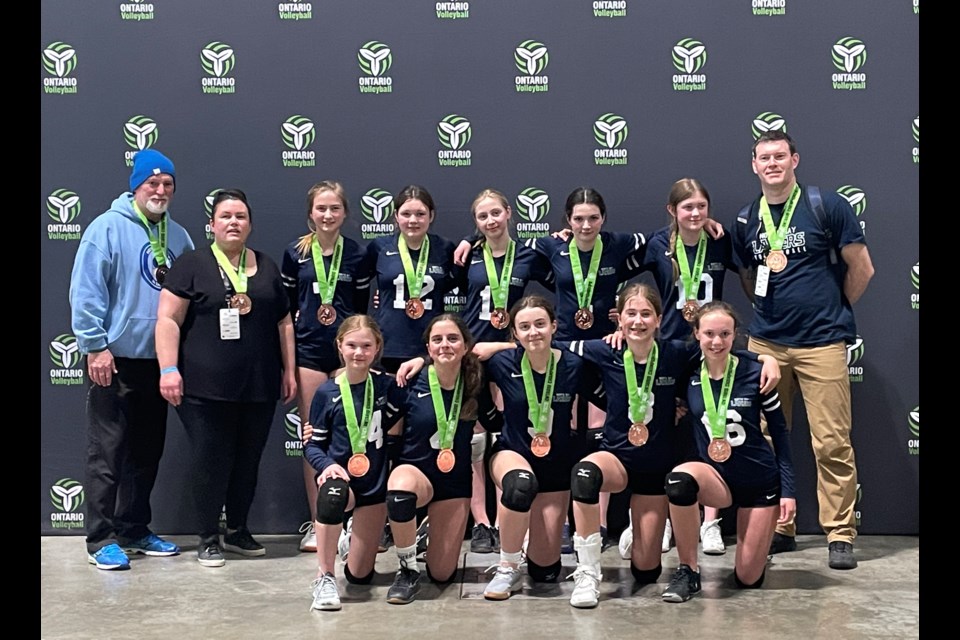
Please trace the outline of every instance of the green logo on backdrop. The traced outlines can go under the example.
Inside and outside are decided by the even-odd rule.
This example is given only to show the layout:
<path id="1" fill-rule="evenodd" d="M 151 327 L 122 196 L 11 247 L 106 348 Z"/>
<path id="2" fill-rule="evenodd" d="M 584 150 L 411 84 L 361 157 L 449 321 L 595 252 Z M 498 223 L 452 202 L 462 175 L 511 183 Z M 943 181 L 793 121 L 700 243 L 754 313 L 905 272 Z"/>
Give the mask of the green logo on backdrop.
<path id="1" fill-rule="evenodd" d="M 314 143 L 316 135 L 315 126 L 311 120 L 301 115 L 292 115 L 281 124 L 281 132 L 283 143 L 289 150 L 282 151 L 282 162 L 284 167 L 302 168 L 315 166 L 315 151 L 306 148 Z"/>
<path id="2" fill-rule="evenodd" d="M 312 3 L 308 2 L 280 2 L 278 5 L 279 18 L 282 20 L 295 21 L 312 19 Z"/>
<path id="3" fill-rule="evenodd" d="M 223 188 L 215 188 L 206 195 L 203 200 L 203 206 L 206 217 L 205 230 L 206 240 L 213 240 L 213 235 L 211 227 L 211 221 L 213 213 L 213 203 L 217 193 Z"/>
<path id="4" fill-rule="evenodd" d="M 463 148 L 469 143 L 472 136 L 471 124 L 466 118 L 456 114 L 450 114 L 442 119 L 437 125 L 437 134 L 441 145 L 447 149 L 438 150 L 438 159 L 440 166 L 455 167 L 471 166 L 471 151 Z"/>
<path id="5" fill-rule="evenodd" d="M 119 4 L 121 20 L 128 21 L 154 20 L 154 4 L 149 0 L 125 0 Z"/>
<path id="6" fill-rule="evenodd" d="M 73 94 L 77 92 L 77 79 L 69 76 L 77 66 L 77 58 L 75 49 L 70 45 L 64 42 L 57 41 L 51 43 L 42 51 L 41 60 L 44 68 L 49 76 L 43 79 L 44 92 L 48 94 Z"/>
<path id="7" fill-rule="evenodd" d="M 285 453 L 287 457 L 300 457 L 303 455 L 302 426 L 301 418 L 298 411 L 298 407 L 294 406 L 284 415 L 284 428 L 287 438 L 284 443 Z"/>
<path id="8" fill-rule="evenodd" d="M 857 335 L 853 343 L 846 345 L 846 362 L 848 369 L 848 375 L 851 383 L 858 383 L 863 381 L 863 367 L 860 363 L 864 353 L 864 343 L 862 337 Z"/>
<path id="9" fill-rule="evenodd" d="M 521 75 L 515 76 L 515 88 L 517 92 L 546 92 L 549 88 L 549 77 L 543 74 L 549 62 L 549 54 L 546 46 L 536 40 L 525 40 L 514 49 L 514 59 L 515 65 Z"/>
<path id="10" fill-rule="evenodd" d="M 910 276 L 912 284 L 916 291 L 911 294 L 911 308 L 918 311 L 919 309 L 919 261 L 911 269 Z"/>
<path id="11" fill-rule="evenodd" d="M 850 204 L 859 220 L 858 221 L 863 231 L 866 231 L 866 221 L 860 216 L 867 210 L 867 200 L 866 195 L 860 188 L 850 185 L 843 185 L 836 190 Z"/>
<path id="12" fill-rule="evenodd" d="M 786 14 L 786 0 L 751 0 L 752 14 L 756 16 L 781 16 Z"/>
<path id="13" fill-rule="evenodd" d="M 231 46 L 223 42 L 213 41 L 202 48 L 200 55 L 202 70 L 210 77 L 202 77 L 201 82 L 203 94 L 230 94 L 235 93 L 235 79 L 228 74 L 234 69 L 236 61 L 234 51 Z"/>
<path id="14" fill-rule="evenodd" d="M 50 489 L 50 501 L 55 511 L 50 515 L 52 527 L 62 529 L 75 529 L 84 527 L 84 515 L 80 508 L 85 500 L 85 494 L 81 483 L 71 478 L 62 478 L 54 483 Z"/>
<path id="15" fill-rule="evenodd" d="M 627 164 L 627 149 L 621 148 L 627 138 L 629 132 L 626 120 L 622 117 L 613 113 L 605 113 L 594 122 L 593 129 L 594 138 L 599 147 L 594 150 L 595 165 L 606 165 L 610 166 Z"/>
<path id="16" fill-rule="evenodd" d="M 627 0 L 593 0 L 592 5 L 593 16 L 601 18 L 617 18 L 626 17 L 627 13 Z"/>
<path id="17" fill-rule="evenodd" d="M 360 199 L 361 214 L 366 221 L 361 224 L 361 233 L 363 238 L 367 240 L 393 234 L 394 226 L 390 220 L 394 213 L 393 196 L 386 190 L 379 188 L 370 188 Z"/>
<path id="18" fill-rule="evenodd" d="M 912 157 L 915 164 L 919 164 L 919 115 L 913 119 L 911 127 L 912 131 L 913 138 L 917 146 L 913 147 L 912 152 Z"/>
<path id="19" fill-rule="evenodd" d="M 63 240 L 68 241 L 79 240 L 81 235 L 81 225 L 72 222 L 78 217 L 81 210 L 81 204 L 78 196 L 75 192 L 64 189 L 56 189 L 47 197 L 46 206 L 47 214 L 54 222 L 48 224 L 48 240 Z"/>
<path id="20" fill-rule="evenodd" d="M 125 151 L 124 158 L 127 167 L 133 167 L 133 159 L 138 151 L 150 148 L 155 144 L 159 136 L 158 124 L 150 118 L 143 115 L 136 115 L 123 124 L 124 141 L 131 150 Z"/>
<path id="21" fill-rule="evenodd" d="M 544 220 L 550 209 L 550 202 L 548 194 L 540 188 L 534 187 L 526 187 L 516 197 L 515 206 L 518 214 L 522 221 L 516 224 L 517 234 L 520 239 L 536 238 L 543 237 L 549 234 L 549 224 Z"/>
<path id="22" fill-rule="evenodd" d="M 389 45 L 373 40 L 364 44 L 358 51 L 357 57 L 360 70 L 365 75 L 358 78 L 360 93 L 372 93 L 376 94 L 392 92 L 392 78 L 385 75 L 391 67 L 393 62 L 393 57 Z"/>
<path id="23" fill-rule="evenodd" d="M 751 132 L 755 141 L 765 132 L 778 130 L 787 133 L 787 126 L 784 118 L 780 115 L 773 112 L 762 112 L 753 119 L 751 125 Z"/>
<path id="24" fill-rule="evenodd" d="M 707 59 L 706 46 L 701 42 L 691 38 L 684 38 L 675 44 L 672 50 L 672 60 L 674 68 L 681 73 L 672 75 L 672 83 L 674 91 L 702 91 L 706 89 L 706 75 L 700 72 Z"/>
<path id="25" fill-rule="evenodd" d="M 49 345 L 49 355 L 54 366 L 49 372 L 51 384 L 69 386 L 83 384 L 83 369 L 78 367 L 81 356 L 76 338 L 69 334 L 60 334 Z"/>
<path id="26" fill-rule="evenodd" d="M 848 36 L 839 39 L 831 48 L 831 57 L 834 67 L 840 72 L 832 74 L 832 85 L 834 89 L 843 90 L 862 90 L 866 88 L 866 73 L 859 72 L 867 57 L 866 46 L 861 40 Z"/>
<path id="27" fill-rule="evenodd" d="M 913 437 L 908 440 L 908 453 L 912 455 L 919 455 L 919 404 L 913 410 L 908 413 L 908 428 L 910 433 Z"/>
<path id="28" fill-rule="evenodd" d="M 435 3 L 435 10 L 437 19 L 455 20 L 460 19 L 465 19 L 469 18 L 470 6 L 470 2 L 460 1 L 444 1 Z"/>

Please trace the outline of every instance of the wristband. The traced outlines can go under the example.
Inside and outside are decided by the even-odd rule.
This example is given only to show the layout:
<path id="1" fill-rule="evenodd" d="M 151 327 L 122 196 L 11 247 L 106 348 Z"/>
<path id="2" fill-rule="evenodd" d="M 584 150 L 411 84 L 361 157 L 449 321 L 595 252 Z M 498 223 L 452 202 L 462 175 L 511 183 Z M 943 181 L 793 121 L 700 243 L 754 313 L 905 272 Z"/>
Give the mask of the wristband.
<path id="1" fill-rule="evenodd" d="M 163 375 L 171 373 L 178 372 L 178 368 L 175 364 L 174 366 L 165 367 L 160 370 L 160 374 Z"/>

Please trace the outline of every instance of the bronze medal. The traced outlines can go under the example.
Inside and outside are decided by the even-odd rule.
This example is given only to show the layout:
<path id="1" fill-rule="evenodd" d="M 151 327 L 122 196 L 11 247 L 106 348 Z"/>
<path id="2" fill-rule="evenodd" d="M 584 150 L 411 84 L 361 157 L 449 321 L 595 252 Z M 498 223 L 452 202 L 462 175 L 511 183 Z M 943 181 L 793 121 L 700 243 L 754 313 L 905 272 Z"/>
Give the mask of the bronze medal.
<path id="1" fill-rule="evenodd" d="M 645 423 L 637 422 L 631 425 L 628 431 L 627 437 L 629 442 L 633 445 L 638 447 L 646 444 L 649 438 L 649 430 Z"/>
<path id="2" fill-rule="evenodd" d="M 154 273 L 154 277 L 158 284 L 164 284 L 166 278 L 169 271 L 169 268 L 165 265 L 158 265 Z"/>
<path id="3" fill-rule="evenodd" d="M 722 438 L 713 438 L 708 446 L 708 454 L 711 460 L 721 463 L 729 459 L 732 453 L 732 449 L 728 441 Z"/>
<path id="4" fill-rule="evenodd" d="M 238 293 L 230 297 L 229 306 L 232 308 L 237 309 L 240 315 L 247 315 L 251 310 L 252 306 L 252 302 L 249 296 L 244 293 Z"/>
<path id="5" fill-rule="evenodd" d="M 370 470 L 370 462 L 367 456 L 363 453 L 358 453 L 352 455 L 349 459 L 347 465 L 347 470 L 350 475 L 357 478 L 364 476 Z"/>
<path id="6" fill-rule="evenodd" d="M 771 250 L 766 257 L 765 264 L 772 272 L 777 273 L 781 272 L 786 268 L 788 260 L 785 254 L 782 250 Z"/>
<path id="7" fill-rule="evenodd" d="M 584 330 L 590 329 L 592 327 L 594 320 L 593 313 L 587 308 L 582 308 L 577 310 L 574 316 L 574 320 L 575 324 L 579 329 Z"/>
<path id="8" fill-rule="evenodd" d="M 682 310 L 682 314 L 685 320 L 690 323 L 694 322 L 699 311 L 699 305 L 696 300 L 689 300 L 684 303 Z"/>
<path id="9" fill-rule="evenodd" d="M 452 471 L 455 465 L 455 453 L 450 449 L 441 449 L 438 455 L 436 463 L 439 470 L 444 473 L 448 473 Z"/>
<path id="10" fill-rule="evenodd" d="M 551 444 L 549 437 L 546 434 L 538 433 L 532 439 L 530 447 L 533 454 L 534 455 L 541 458 L 546 456 L 550 452 Z"/>
<path id="11" fill-rule="evenodd" d="M 422 317 L 424 313 L 424 306 L 422 301 L 418 298 L 412 298 L 406 302 L 405 309 L 406 315 L 410 318 L 416 320 Z"/>
<path id="12" fill-rule="evenodd" d="M 490 314 L 490 323 L 495 329 L 500 330 L 507 328 L 509 324 L 510 318 L 509 314 L 504 308 L 497 308 Z"/>
<path id="13" fill-rule="evenodd" d="M 337 313 L 334 307 L 329 304 L 321 304 L 317 313 L 317 318 L 321 325 L 328 326 L 333 324 L 337 318 Z"/>

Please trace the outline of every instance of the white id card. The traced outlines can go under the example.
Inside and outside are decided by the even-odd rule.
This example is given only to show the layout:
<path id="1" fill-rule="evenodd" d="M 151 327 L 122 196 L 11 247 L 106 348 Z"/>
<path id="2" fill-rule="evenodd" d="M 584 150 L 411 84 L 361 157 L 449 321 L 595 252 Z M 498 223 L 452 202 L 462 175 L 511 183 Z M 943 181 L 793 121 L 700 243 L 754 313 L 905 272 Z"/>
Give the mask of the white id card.
<path id="1" fill-rule="evenodd" d="M 765 265 L 758 265 L 756 275 L 754 295 L 758 297 L 766 297 L 769 282 L 770 272 L 770 268 Z"/>
<path id="2" fill-rule="evenodd" d="M 240 340 L 240 335 L 239 310 L 234 308 L 220 309 L 220 338 L 223 340 Z"/>

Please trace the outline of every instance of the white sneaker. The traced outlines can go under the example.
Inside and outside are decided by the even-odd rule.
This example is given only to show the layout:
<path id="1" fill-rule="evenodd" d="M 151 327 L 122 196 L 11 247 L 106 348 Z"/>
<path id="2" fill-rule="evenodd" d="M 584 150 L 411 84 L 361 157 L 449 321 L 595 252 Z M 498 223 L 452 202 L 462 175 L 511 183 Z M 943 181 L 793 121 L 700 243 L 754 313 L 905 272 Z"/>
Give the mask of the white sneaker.
<path id="1" fill-rule="evenodd" d="M 313 600 L 311 608 L 315 610 L 323 610 L 332 611 L 341 609 L 341 602 L 335 578 L 330 572 L 314 580 L 311 586 L 313 587 Z"/>
<path id="2" fill-rule="evenodd" d="M 507 600 L 513 592 L 522 589 L 522 579 L 523 575 L 518 568 L 509 567 L 501 565 L 496 565 L 487 570 L 489 571 L 495 569 L 496 572 L 493 578 L 484 590 L 484 597 L 489 600 Z"/>
<path id="3" fill-rule="evenodd" d="M 673 535 L 672 524 L 670 519 L 667 519 L 665 523 L 664 535 L 663 536 L 661 549 L 662 553 L 666 553 L 670 551 L 671 547 L 671 543 Z"/>
<path id="4" fill-rule="evenodd" d="M 700 529 L 700 535 L 703 552 L 708 555 L 723 555 L 725 552 L 725 546 L 721 536 L 720 519 L 704 521 Z"/>
<path id="5" fill-rule="evenodd" d="M 353 517 L 351 516 L 347 522 L 346 530 L 341 530 L 338 540 L 337 548 L 340 559 L 344 562 L 347 560 L 352 532 Z"/>
<path id="6" fill-rule="evenodd" d="M 316 552 L 317 548 L 316 535 L 313 522 L 306 522 L 300 527 L 299 531 L 303 536 L 299 544 L 299 550 L 302 552 Z"/>
<path id="7" fill-rule="evenodd" d="M 593 608 L 597 606 L 599 601 L 599 586 L 602 575 L 595 568 L 586 566 L 579 566 L 574 573 L 570 576 L 575 582 L 574 590 L 571 595 L 570 602 L 571 606 L 578 608 Z"/>
<path id="8" fill-rule="evenodd" d="M 633 530 L 632 525 L 629 525 L 622 533 L 619 540 L 618 547 L 621 558 L 627 560 L 631 559 L 632 555 L 633 537 Z"/>

